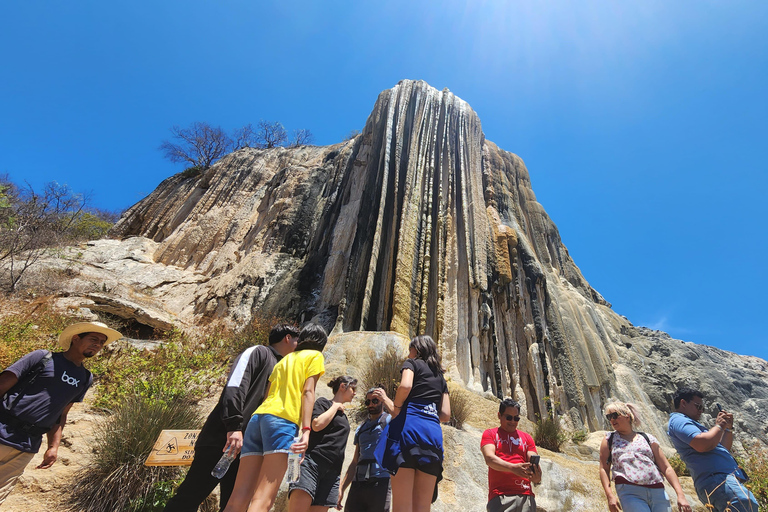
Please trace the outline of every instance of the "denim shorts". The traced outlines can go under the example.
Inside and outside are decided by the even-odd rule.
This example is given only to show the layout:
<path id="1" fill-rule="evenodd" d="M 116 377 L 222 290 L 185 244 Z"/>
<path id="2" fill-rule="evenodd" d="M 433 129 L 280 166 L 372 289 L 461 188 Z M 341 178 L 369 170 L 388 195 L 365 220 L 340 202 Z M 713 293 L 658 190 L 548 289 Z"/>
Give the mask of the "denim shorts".
<path id="1" fill-rule="evenodd" d="M 616 484 L 616 493 L 624 512 L 671 512 L 671 508 L 669 498 L 664 488 L 652 488 L 630 484 Z"/>
<path id="2" fill-rule="evenodd" d="M 340 484 L 340 472 L 320 465 L 313 461 L 310 454 L 306 454 L 301 464 L 300 476 L 298 482 L 289 485 L 289 494 L 298 489 L 307 492 L 312 498 L 312 506 L 331 507 L 335 507 L 338 501 Z"/>
<path id="3" fill-rule="evenodd" d="M 256 455 L 264 456 L 273 453 L 289 453 L 298 429 L 297 425 L 285 419 L 269 414 L 256 414 L 251 417 L 244 436 L 241 457 Z"/>

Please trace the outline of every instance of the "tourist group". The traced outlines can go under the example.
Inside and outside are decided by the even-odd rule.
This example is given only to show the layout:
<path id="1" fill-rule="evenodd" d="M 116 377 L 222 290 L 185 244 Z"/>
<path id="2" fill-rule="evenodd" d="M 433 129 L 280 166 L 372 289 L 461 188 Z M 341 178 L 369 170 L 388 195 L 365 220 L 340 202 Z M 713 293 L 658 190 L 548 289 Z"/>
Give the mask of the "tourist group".
<path id="1" fill-rule="evenodd" d="M 194 459 L 187 475 L 165 507 L 165 512 L 194 512 L 219 484 L 221 508 L 224 512 L 268 512 L 273 506 L 281 484 L 288 471 L 288 512 L 324 512 L 331 508 L 353 512 L 426 512 L 435 501 L 443 471 L 443 440 L 441 423 L 451 420 L 451 405 L 437 344 L 429 335 L 415 336 L 410 343 L 396 392 L 390 398 L 380 386 L 366 389 L 364 402 L 367 415 L 354 433 L 354 455 L 345 472 L 342 466 L 351 427 L 344 407 L 357 396 L 357 378 L 339 375 L 328 382 L 333 398 L 316 397 L 316 387 L 325 370 L 323 351 L 328 338 L 322 326 L 311 323 L 300 329 L 284 323 L 272 327 L 267 345 L 249 347 L 235 359 L 217 405 L 209 415 L 196 441 Z M 73 403 L 82 400 L 93 379 L 82 363 L 122 335 L 100 322 L 82 322 L 68 326 L 59 337 L 60 353 L 40 350 L 29 353 L 0 373 L 0 505 L 7 496 L 47 436 L 47 448 L 39 468 L 46 469 L 55 463 L 68 411 Z M 607 433 L 600 446 L 599 474 L 610 512 L 671 511 L 670 501 L 663 484 L 665 477 L 677 495 L 677 508 L 683 512 L 692 511 L 675 473 L 653 435 L 634 430 L 641 422 L 635 405 L 613 401 L 604 410 L 614 432 Z M 711 429 L 698 422 L 704 409 L 703 393 L 688 388 L 676 390 L 667 433 L 692 475 L 699 499 L 719 512 L 757 512 L 756 499 L 742 484 L 747 478 L 730 453 L 733 441 L 733 414 L 720 410 Z M 499 403 L 497 427 L 484 431 L 478 448 L 488 466 L 488 500 L 485 506 L 489 512 L 535 512 L 534 486 L 542 481 L 541 460 L 532 436 L 518 429 L 522 406 L 509 397 Z M 461 511 L 478 507 L 463 503 Z"/>

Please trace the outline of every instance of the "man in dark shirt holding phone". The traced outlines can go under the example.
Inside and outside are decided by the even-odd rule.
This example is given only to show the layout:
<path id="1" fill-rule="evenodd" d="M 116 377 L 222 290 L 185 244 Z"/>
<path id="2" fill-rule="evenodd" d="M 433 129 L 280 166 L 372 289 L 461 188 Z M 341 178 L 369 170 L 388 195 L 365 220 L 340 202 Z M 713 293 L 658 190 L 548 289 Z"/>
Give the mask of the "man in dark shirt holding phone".
<path id="1" fill-rule="evenodd" d="M 501 402 L 498 415 L 500 422 L 500 427 L 486 430 L 483 434 L 481 442 L 481 449 L 486 462 L 489 467 L 489 501 L 487 505 L 488 512 L 536 512 L 535 496 L 532 489 L 532 483 L 540 483 L 542 475 L 535 443 L 530 435 L 517 429 L 520 418 L 520 404 L 509 397 Z"/>

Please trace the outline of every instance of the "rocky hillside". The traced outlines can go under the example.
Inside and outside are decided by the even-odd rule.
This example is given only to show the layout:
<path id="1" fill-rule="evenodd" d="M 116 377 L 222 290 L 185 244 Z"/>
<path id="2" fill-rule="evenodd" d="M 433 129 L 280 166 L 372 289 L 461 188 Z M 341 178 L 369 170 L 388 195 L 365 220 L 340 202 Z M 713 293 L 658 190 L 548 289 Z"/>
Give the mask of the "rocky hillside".
<path id="1" fill-rule="evenodd" d="M 639 403 L 646 419 L 645 429 L 662 438 L 672 392 L 680 385 L 695 386 L 736 413 L 740 440 L 768 440 L 768 362 L 672 339 L 663 333 L 634 327 L 591 287 L 567 252 L 557 229 L 535 197 L 523 160 L 485 139 L 477 113 L 448 90 L 439 91 L 420 81 L 404 81 L 380 94 L 360 136 L 329 147 L 246 149 L 230 154 L 200 175 L 181 173 L 165 180 L 152 194 L 129 209 L 113 229 L 114 240 L 97 241 L 53 263 L 69 274 L 64 287 L 70 306 L 107 311 L 152 327 L 190 324 L 217 318 L 244 325 L 254 314 L 274 314 L 302 321 L 313 319 L 338 334 L 359 331 L 394 331 L 407 336 L 426 332 L 438 340 L 451 377 L 477 392 L 518 398 L 531 421 L 552 407 L 569 428 L 595 430 L 607 428 L 601 410 L 612 398 Z"/>

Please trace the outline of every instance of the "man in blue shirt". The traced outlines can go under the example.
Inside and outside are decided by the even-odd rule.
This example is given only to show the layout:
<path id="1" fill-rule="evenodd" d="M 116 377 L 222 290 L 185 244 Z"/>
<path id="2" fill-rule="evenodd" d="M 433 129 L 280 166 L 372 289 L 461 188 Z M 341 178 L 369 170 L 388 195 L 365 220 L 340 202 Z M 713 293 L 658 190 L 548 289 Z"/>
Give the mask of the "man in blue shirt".
<path id="1" fill-rule="evenodd" d="M 702 503 L 713 505 L 718 512 L 722 512 L 728 508 L 734 512 L 756 511 L 758 507 L 755 497 L 742 483 L 748 478 L 730 453 L 733 441 L 733 414 L 720 410 L 715 420 L 715 425 L 709 429 L 698 422 L 704 409 L 703 394 L 698 390 L 683 388 L 677 390 L 673 398 L 675 410 L 670 416 L 668 427 L 668 434 L 674 446 L 690 472 L 699 498 Z"/>
<path id="2" fill-rule="evenodd" d="M 120 333 L 99 322 L 82 322 L 71 325 L 64 329 L 59 338 L 59 344 L 65 351 L 52 354 L 46 350 L 38 350 L 27 354 L 0 373 L 0 395 L 2 399 L 0 406 L 0 504 L 4 501 L 34 455 L 40 449 L 43 434 L 47 435 L 48 446 L 39 469 L 47 469 L 54 464 L 68 412 L 73 403 L 82 401 L 84 396 L 92 381 L 91 373 L 82 365 L 85 360 L 94 356 L 107 344 L 121 337 Z"/>
<path id="3" fill-rule="evenodd" d="M 384 428 L 389 422 L 392 417 L 382 410 L 384 405 L 391 411 L 394 405 L 381 388 L 372 388 L 366 394 L 365 405 L 368 412 L 368 419 L 358 427 L 354 435 L 355 453 L 353 459 L 345 474 L 340 490 L 337 508 L 341 508 L 344 492 L 351 482 L 351 489 L 345 505 L 347 512 L 388 512 L 390 508 L 391 494 L 389 473 L 378 465 L 374 457 L 374 452 Z"/>

